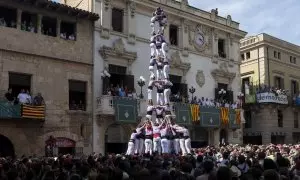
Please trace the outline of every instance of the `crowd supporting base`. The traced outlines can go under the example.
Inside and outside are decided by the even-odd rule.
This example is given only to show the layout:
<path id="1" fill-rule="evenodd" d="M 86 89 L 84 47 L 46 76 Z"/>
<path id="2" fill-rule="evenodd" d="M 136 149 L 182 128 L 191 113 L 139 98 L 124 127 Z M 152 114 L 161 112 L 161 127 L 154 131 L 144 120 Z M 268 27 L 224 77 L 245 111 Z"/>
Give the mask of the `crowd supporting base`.
<path id="1" fill-rule="evenodd" d="M 270 145 L 262 145 L 258 146 L 254 145 L 241 146 L 237 145 L 230 145 L 219 147 L 209 147 L 198 149 L 193 149 L 190 155 L 183 156 L 167 154 L 165 155 L 159 155 L 155 152 L 151 157 L 150 155 L 136 156 L 129 156 L 118 154 L 103 155 L 99 154 L 94 154 L 87 157 L 73 157 L 70 155 L 61 155 L 58 157 L 30 157 L 12 158 L 10 157 L 0 158 L 0 180 L 66 180 L 70 179 L 75 180 L 168 180 L 257 180 L 261 179 L 268 180 L 296 180 L 300 179 L 300 164 L 299 153 L 300 145 Z"/>

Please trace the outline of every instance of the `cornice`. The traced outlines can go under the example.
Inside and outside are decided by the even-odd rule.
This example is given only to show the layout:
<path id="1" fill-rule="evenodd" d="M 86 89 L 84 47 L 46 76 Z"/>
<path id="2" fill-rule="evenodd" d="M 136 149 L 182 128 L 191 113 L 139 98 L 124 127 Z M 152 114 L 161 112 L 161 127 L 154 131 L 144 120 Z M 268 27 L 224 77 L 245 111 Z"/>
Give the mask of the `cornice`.
<path id="1" fill-rule="evenodd" d="M 160 3 L 153 1 L 143 1 L 139 0 L 139 1 L 136 0 L 135 2 L 139 5 L 145 6 L 148 7 L 155 9 L 157 6 L 161 6 L 168 14 L 173 15 L 178 17 L 178 19 L 182 18 L 193 22 L 202 24 L 212 28 L 214 28 L 230 33 L 237 35 L 240 38 L 242 38 L 246 36 L 247 32 L 231 27 L 221 24 L 206 18 L 198 16 L 189 12 L 184 11 L 180 9 L 177 9 L 173 7 L 169 6 L 165 4 Z M 139 12 L 138 7 L 138 6 L 136 11 Z"/>
<path id="2" fill-rule="evenodd" d="M 248 71 L 250 72 L 243 73 L 241 74 L 241 78 L 243 76 L 247 76 L 255 73 L 253 72 L 255 71 Z"/>
<path id="3" fill-rule="evenodd" d="M 281 71 L 277 70 L 273 70 L 272 73 L 283 76 L 285 76 L 285 73 Z"/>

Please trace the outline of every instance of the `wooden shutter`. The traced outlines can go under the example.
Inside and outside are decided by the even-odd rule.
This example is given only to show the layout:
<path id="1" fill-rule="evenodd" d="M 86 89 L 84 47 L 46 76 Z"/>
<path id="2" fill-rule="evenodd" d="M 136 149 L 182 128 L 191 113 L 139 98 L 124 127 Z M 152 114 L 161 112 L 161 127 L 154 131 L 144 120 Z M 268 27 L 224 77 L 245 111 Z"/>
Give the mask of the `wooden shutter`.
<path id="1" fill-rule="evenodd" d="M 125 75 L 124 84 L 125 87 L 126 85 L 129 90 L 134 90 L 134 76 L 132 75 Z"/>
<path id="2" fill-rule="evenodd" d="M 280 89 L 282 89 L 283 91 L 284 87 L 284 78 L 280 78 Z"/>
<path id="3" fill-rule="evenodd" d="M 187 84 L 182 83 L 181 82 L 180 87 L 181 85 L 180 92 L 183 96 L 184 97 L 188 97 L 188 88 Z"/>

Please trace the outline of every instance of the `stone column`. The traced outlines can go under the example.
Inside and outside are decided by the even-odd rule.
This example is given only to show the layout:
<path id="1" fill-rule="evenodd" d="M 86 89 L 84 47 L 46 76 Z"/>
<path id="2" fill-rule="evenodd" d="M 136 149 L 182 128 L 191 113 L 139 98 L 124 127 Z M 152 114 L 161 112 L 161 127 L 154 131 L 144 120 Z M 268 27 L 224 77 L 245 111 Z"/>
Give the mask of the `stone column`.
<path id="1" fill-rule="evenodd" d="M 213 56 L 218 56 L 218 39 L 217 30 L 213 30 L 212 33 L 213 39 L 212 40 L 212 44 Z"/>
<path id="2" fill-rule="evenodd" d="M 184 20 L 182 20 L 182 47 L 184 48 L 188 48 L 189 46 L 189 32 L 188 32 L 189 30 L 187 22 Z"/>
<path id="3" fill-rule="evenodd" d="M 37 33 L 40 34 L 42 33 L 42 21 L 43 15 L 39 14 L 38 13 L 37 27 Z"/>
<path id="4" fill-rule="evenodd" d="M 111 27 L 111 15 L 112 11 L 111 6 L 111 1 L 108 1 L 106 0 L 101 2 L 101 16 L 100 20 L 101 30 L 100 34 L 102 38 L 109 39 L 110 35 Z M 98 27 L 97 23 L 96 24 Z"/>
<path id="5" fill-rule="evenodd" d="M 59 38 L 60 38 L 60 35 L 61 31 L 60 33 L 61 27 L 61 19 L 57 18 L 56 25 L 56 37 Z"/>
<path id="6" fill-rule="evenodd" d="M 182 23 L 179 27 L 178 25 L 178 47 L 181 48 L 183 47 L 184 35 L 184 30 L 183 32 Z"/>
<path id="7" fill-rule="evenodd" d="M 131 44 L 135 44 L 136 38 L 136 27 L 135 10 L 136 6 L 135 2 L 131 1 L 130 0 L 127 4 L 128 8 L 127 6 L 128 11 L 127 20 L 128 23 L 127 24 L 125 20 L 124 23 L 129 25 L 127 27 L 128 35 L 128 43 Z"/>
<path id="8" fill-rule="evenodd" d="M 21 23 L 22 15 L 22 11 L 23 10 L 19 9 L 17 11 L 17 16 L 16 23 L 17 29 L 21 29 L 21 27 L 22 21 Z"/>
<path id="9" fill-rule="evenodd" d="M 100 153 L 104 154 L 105 150 L 105 139 L 106 123 L 103 121 L 105 121 L 103 117 L 96 117 L 96 114 L 95 116 L 93 126 L 93 152 L 98 153 Z"/>
<path id="10" fill-rule="evenodd" d="M 227 56 L 226 58 L 228 59 L 232 59 L 231 51 L 232 47 L 232 42 L 231 44 L 232 39 L 231 41 L 231 36 L 232 35 L 228 34 L 226 42 L 226 47 L 225 45 Z"/>

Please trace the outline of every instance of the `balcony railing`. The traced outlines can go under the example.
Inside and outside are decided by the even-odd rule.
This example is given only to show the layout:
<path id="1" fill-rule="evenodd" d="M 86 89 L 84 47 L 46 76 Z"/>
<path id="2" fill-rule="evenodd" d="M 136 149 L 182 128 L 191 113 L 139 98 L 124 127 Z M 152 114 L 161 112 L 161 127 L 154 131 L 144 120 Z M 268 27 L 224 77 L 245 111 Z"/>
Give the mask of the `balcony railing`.
<path id="1" fill-rule="evenodd" d="M 270 103 L 277 104 L 287 105 L 290 104 L 291 101 L 289 99 L 287 95 L 283 94 L 278 94 L 271 92 L 265 92 L 261 93 L 251 94 L 245 95 L 245 103 L 247 104 L 251 104 L 255 103 L 262 104 Z"/>
<path id="2" fill-rule="evenodd" d="M 16 104 L 16 105 L 9 102 L 0 102 L 0 119 L 30 119 L 45 120 L 45 105 L 39 106 L 24 105 Z"/>

